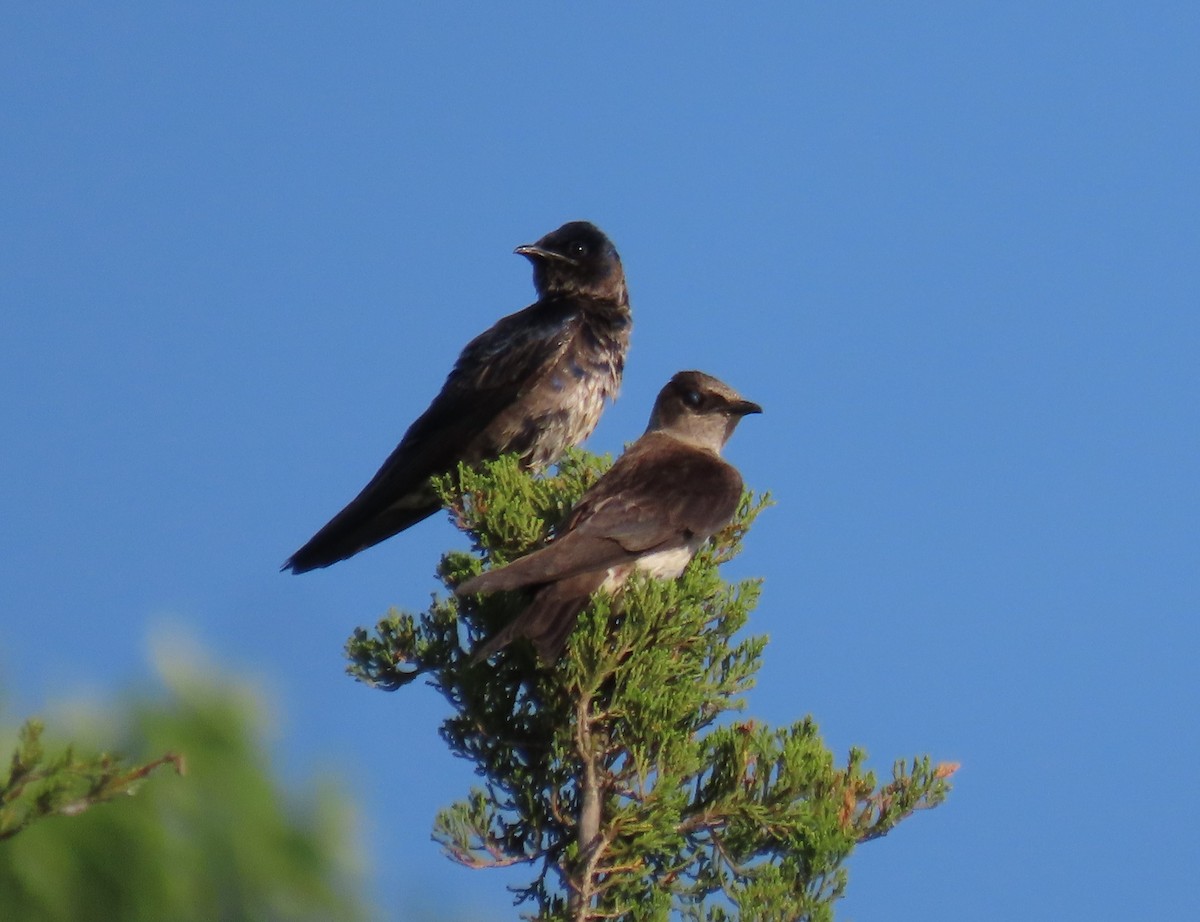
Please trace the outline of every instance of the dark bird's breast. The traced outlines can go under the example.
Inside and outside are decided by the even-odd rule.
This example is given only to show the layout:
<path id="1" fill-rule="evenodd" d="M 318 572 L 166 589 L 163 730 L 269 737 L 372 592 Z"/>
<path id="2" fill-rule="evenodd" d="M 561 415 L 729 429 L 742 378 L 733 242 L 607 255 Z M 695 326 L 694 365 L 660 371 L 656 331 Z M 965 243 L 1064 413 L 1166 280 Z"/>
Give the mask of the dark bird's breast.
<path id="1" fill-rule="evenodd" d="M 472 447 L 472 461 L 516 452 L 529 467 L 542 468 L 556 461 L 568 447 L 581 443 L 596 427 L 606 401 L 615 398 L 621 382 L 630 329 L 628 308 L 617 305 L 601 305 L 582 312 L 570 329 L 564 332 L 564 347 L 555 360 L 547 365 L 541 374 L 529 381 L 520 398 L 498 414 Z"/>

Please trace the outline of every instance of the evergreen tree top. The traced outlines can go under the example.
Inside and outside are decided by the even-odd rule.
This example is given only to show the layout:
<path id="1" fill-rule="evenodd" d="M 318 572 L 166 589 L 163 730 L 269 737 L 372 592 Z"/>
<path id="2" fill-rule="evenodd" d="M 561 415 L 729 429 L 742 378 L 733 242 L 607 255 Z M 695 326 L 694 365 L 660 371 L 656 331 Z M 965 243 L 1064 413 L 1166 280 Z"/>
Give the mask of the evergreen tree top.
<path id="1" fill-rule="evenodd" d="M 844 766 L 837 765 L 810 716 L 778 729 L 741 717 L 767 641 L 741 632 L 759 596 L 759 580 L 725 583 L 717 567 L 737 554 L 747 529 L 770 500 L 747 492 L 732 524 L 712 538 L 677 581 L 634 577 L 615 598 L 598 592 L 582 614 L 561 661 L 547 669 L 528 645 L 518 642 L 488 661 L 472 664 L 471 649 L 514 617 L 528 599 L 521 591 L 482 597 L 437 597 L 421 616 L 392 611 L 371 630 L 357 629 L 346 645 L 351 676 L 390 691 L 424 677 L 453 707 L 440 732 L 454 753 L 473 762 L 484 783 L 437 816 L 434 835 L 452 858 L 472 868 L 530 864 L 534 876 L 514 894 L 540 920 L 664 920 L 674 913 L 687 919 L 833 919 L 833 905 L 846 888 L 845 861 L 857 843 L 884 835 L 905 817 L 943 802 L 954 765 L 935 766 L 928 756 L 895 761 L 890 782 L 879 784 L 859 748 L 851 750 Z M 446 553 L 437 573 L 450 590 L 481 571 L 484 560 L 499 566 L 545 544 L 574 503 L 610 462 L 576 449 L 561 462 L 555 476 L 538 478 L 519 471 L 515 458 L 503 458 L 476 471 L 462 468 L 438 487 L 456 522 L 471 539 L 472 551 Z"/>

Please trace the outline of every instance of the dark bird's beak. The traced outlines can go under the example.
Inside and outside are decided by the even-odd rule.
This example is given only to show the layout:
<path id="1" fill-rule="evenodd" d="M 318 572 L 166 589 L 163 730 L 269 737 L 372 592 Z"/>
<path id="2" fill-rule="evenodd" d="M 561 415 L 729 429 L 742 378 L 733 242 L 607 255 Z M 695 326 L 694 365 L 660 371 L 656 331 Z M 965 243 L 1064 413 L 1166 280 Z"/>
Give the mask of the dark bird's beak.
<path id="1" fill-rule="evenodd" d="M 574 266 L 579 264 L 576 261 L 562 254 L 540 247 L 535 244 L 518 246 L 514 251 L 514 254 L 522 255 L 532 260 L 536 259 L 559 260 L 566 262 Z"/>
<path id="2" fill-rule="evenodd" d="M 746 400 L 739 400 L 730 403 L 730 411 L 732 415 L 742 416 L 754 414 L 760 414 L 764 411 L 759 404 Z"/>

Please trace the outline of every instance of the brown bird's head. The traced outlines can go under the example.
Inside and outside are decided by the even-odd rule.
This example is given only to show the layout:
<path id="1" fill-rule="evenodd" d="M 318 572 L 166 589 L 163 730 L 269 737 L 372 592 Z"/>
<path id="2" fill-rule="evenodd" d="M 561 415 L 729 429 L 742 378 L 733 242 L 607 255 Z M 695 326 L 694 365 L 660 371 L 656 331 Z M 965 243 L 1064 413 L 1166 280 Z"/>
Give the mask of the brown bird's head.
<path id="1" fill-rule="evenodd" d="M 559 295 L 576 295 L 625 303 L 628 299 L 624 274 L 620 258 L 612 242 L 594 225 L 584 220 L 568 223 L 539 239 L 536 243 L 517 247 L 513 252 L 527 257 L 533 263 L 535 287 L 540 297 Z"/>
<path id="2" fill-rule="evenodd" d="M 762 412 L 761 406 L 745 399 L 722 381 L 698 371 L 682 371 L 677 373 L 659 393 L 652 412 L 647 432 L 659 431 L 685 442 L 719 453 L 743 416 Z"/>

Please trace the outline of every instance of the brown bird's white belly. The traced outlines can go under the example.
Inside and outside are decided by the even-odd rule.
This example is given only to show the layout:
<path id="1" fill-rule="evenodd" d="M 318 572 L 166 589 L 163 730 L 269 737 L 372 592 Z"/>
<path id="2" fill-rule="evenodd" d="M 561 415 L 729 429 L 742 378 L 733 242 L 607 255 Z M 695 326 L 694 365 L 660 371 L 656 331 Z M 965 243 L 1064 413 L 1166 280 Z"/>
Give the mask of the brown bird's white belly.
<path id="1" fill-rule="evenodd" d="M 609 568 L 601 587 L 610 592 L 620 588 L 634 569 L 641 571 L 653 578 L 662 579 L 673 579 L 679 577 L 704 541 L 705 537 L 695 536 L 685 544 L 649 554 L 639 558 L 631 565 L 625 565 Z"/>

